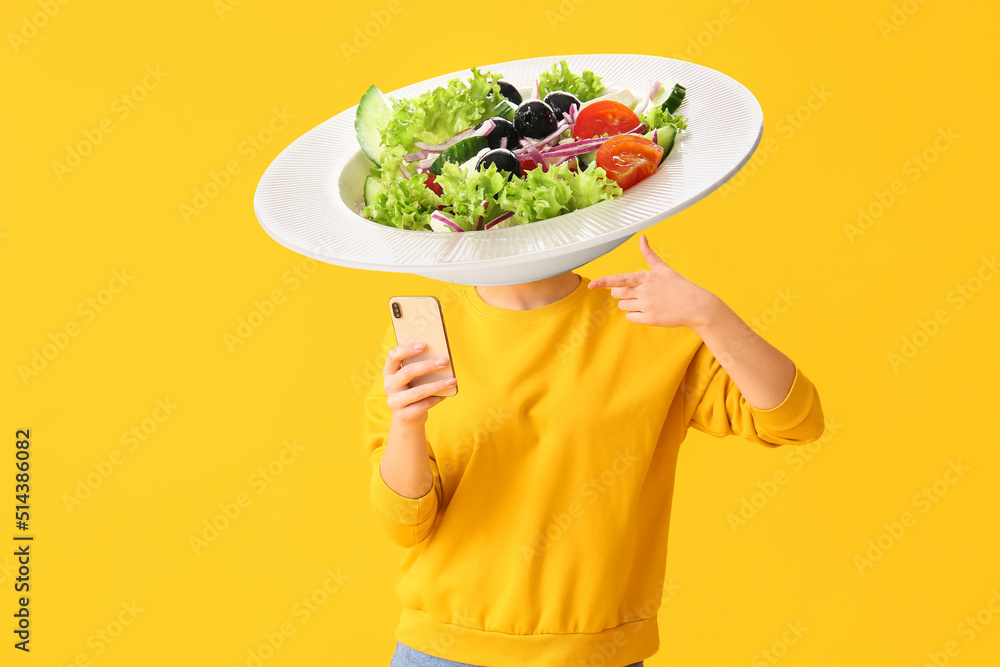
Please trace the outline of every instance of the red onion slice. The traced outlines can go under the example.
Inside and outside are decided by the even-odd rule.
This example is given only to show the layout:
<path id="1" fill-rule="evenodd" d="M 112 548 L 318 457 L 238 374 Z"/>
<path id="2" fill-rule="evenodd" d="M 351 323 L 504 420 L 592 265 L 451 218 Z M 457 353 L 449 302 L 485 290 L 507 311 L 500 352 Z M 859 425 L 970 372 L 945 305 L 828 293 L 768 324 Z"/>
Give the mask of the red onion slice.
<path id="1" fill-rule="evenodd" d="M 552 141 L 560 137 L 569 127 L 569 123 L 565 120 L 559 122 L 555 131 L 535 144 L 538 149 L 548 144 Z"/>
<path id="2" fill-rule="evenodd" d="M 633 111 L 637 116 L 641 116 L 644 111 L 648 105 L 651 98 L 647 95 L 641 102 L 637 104 Z M 651 88 L 651 84 L 649 80 L 647 80 L 647 94 Z"/>
<path id="3" fill-rule="evenodd" d="M 525 142 L 530 142 L 530 146 L 536 150 L 546 149 L 541 151 L 541 155 L 545 157 L 555 156 L 563 151 L 573 149 L 573 154 L 578 154 L 581 152 L 588 152 L 598 147 L 611 137 L 603 137 L 577 140 L 571 143 L 562 144 L 552 147 L 545 148 L 545 141 L 550 141 L 555 137 L 559 136 L 567 128 L 563 128 L 558 134 L 554 133 L 545 139 L 537 141 L 522 138 L 521 142 L 523 147 L 514 151 L 516 155 L 530 154 L 530 150 Z M 637 126 L 621 134 L 637 133 L 646 131 L 646 127 L 644 123 L 640 122 Z M 575 150 L 579 145 L 592 146 L 587 150 L 583 151 Z"/>
<path id="4" fill-rule="evenodd" d="M 513 216 L 513 212 L 508 211 L 500 215 L 485 225 L 485 229 L 489 229 L 501 222 Z"/>
<path id="5" fill-rule="evenodd" d="M 413 162 L 427 158 L 431 152 L 425 150 L 421 150 L 410 154 L 403 155 L 403 160 L 406 162 Z"/>
<path id="6" fill-rule="evenodd" d="M 450 227 L 455 231 L 460 232 L 465 231 L 458 224 L 454 222 L 446 216 L 438 211 L 436 211 L 431 214 L 431 218 L 436 220 Z"/>
<path id="7" fill-rule="evenodd" d="M 569 127 L 567 121 L 563 120 L 558 123 L 556 131 L 541 139 L 533 139 L 525 137 L 521 139 L 522 146 L 525 146 L 525 141 L 529 142 L 532 147 L 536 149 L 541 149 L 545 147 L 554 140 L 560 137 Z M 526 150 L 526 148 L 515 150 L 515 154 L 522 153 Z"/>
<path id="8" fill-rule="evenodd" d="M 432 145 L 421 142 L 415 142 L 414 145 L 419 149 L 429 152 L 441 152 L 459 141 L 472 135 L 475 130 L 471 128 L 461 132 L 442 144 Z"/>
<path id="9" fill-rule="evenodd" d="M 550 164 L 554 167 L 566 162 L 573 159 L 576 155 L 567 155 L 569 156 L 555 158 L 555 161 Z M 548 158 L 551 159 L 553 158 Z"/>
<path id="10" fill-rule="evenodd" d="M 543 172 L 548 172 L 548 166 L 543 155 L 541 153 L 529 139 L 525 138 L 521 138 L 520 142 L 528 156 L 537 163 L 541 167 Z"/>
<path id="11" fill-rule="evenodd" d="M 472 128 L 462 131 L 444 143 L 435 145 L 431 145 L 420 142 L 415 142 L 414 146 L 423 151 L 439 153 L 452 146 L 463 139 L 475 136 L 488 136 L 493 130 L 495 125 L 491 119 L 487 119 L 478 129 Z"/>
<path id="12" fill-rule="evenodd" d="M 562 157 L 566 155 L 575 155 L 592 151 L 598 148 L 611 137 L 599 137 L 601 138 L 584 139 L 550 148 L 542 152 L 543 157 L 549 158 Z"/>
<path id="13" fill-rule="evenodd" d="M 611 137 L 599 137 L 595 138 L 578 140 L 571 143 L 563 144 L 540 151 L 540 155 L 547 160 L 569 157 L 593 151 L 597 149 L 616 134 Z M 640 133 L 644 133 L 646 129 L 645 123 L 640 123 L 637 127 L 621 134 Z M 523 152 L 528 152 L 526 147 Z"/>
<path id="14" fill-rule="evenodd" d="M 664 89 L 664 85 L 659 81 L 653 81 L 649 91 L 649 95 L 648 95 L 650 102 Z"/>

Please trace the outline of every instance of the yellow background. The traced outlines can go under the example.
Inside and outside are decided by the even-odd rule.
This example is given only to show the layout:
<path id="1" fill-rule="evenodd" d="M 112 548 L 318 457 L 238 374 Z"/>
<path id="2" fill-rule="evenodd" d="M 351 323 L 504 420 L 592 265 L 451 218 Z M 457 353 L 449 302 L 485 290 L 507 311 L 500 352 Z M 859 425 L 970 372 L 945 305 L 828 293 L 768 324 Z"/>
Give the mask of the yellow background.
<path id="1" fill-rule="evenodd" d="M 441 293 L 448 285 L 428 279 L 311 263 L 269 239 L 253 215 L 252 196 L 265 167 L 289 142 L 349 106 L 373 83 L 387 91 L 446 72 L 524 57 L 596 52 L 678 56 L 726 72 L 750 88 L 765 110 L 764 142 L 754 160 L 729 187 L 647 231 L 653 247 L 674 269 L 718 294 L 798 364 L 818 387 L 831 426 L 809 462 L 733 438 L 717 440 L 693 431 L 681 451 L 667 570 L 675 588 L 660 611 L 662 649 L 646 665 L 925 665 L 994 665 L 1000 652 L 1000 617 L 987 607 L 1000 585 L 996 331 L 1000 286 L 982 263 L 1000 250 L 992 193 L 996 182 L 996 3 L 729 0 L 611 5 L 593 0 L 490 3 L 414 0 L 339 3 L 250 1 L 158 3 L 9 0 L 0 11 L 4 214 L 0 219 L 2 399 L 0 609 L 3 665 L 247 665 L 270 633 L 292 630 L 264 665 L 388 665 L 399 608 L 393 594 L 394 568 L 402 552 L 377 530 L 368 502 L 369 461 L 361 446 L 361 389 L 379 368 L 388 296 Z M 32 433 L 32 652 L 13 650 L 13 433 L 20 427 Z M 634 239 L 579 271 L 588 278 L 646 268 Z M 52 166 L 103 125 L 112 128 L 68 174 Z M 280 301 L 245 341 L 226 345 L 241 321 L 274 296 Z M 228 508 L 241 514 L 198 550 L 190 542 Z M 196 215 L 183 215 L 214 176 L 225 183 Z M 860 235 L 849 233 L 859 214 L 895 197 Z M 380 15 L 368 43 L 346 57 L 343 46 Z M 744 499 L 760 506 L 746 525 L 730 526 Z M 857 563 L 880 538 L 888 550 L 868 567 Z M 898 539 L 886 532 L 906 511 L 915 519 Z M 36 352 L 51 354 L 40 372 L 21 377 Z M 808 629 L 789 646 L 786 622 Z M 950 460 L 968 468 L 961 477 L 946 475 Z M 920 346 L 900 365 L 905 339 Z M 761 497 L 776 473 L 787 482 Z M 979 291 L 959 302 L 957 284 Z M 219 175 L 231 162 L 239 169 L 227 182 Z M 306 616 L 302 598 L 321 600 Z M 251 150 L 248 137 L 270 138 Z M 270 464 L 277 476 L 254 476 Z M 926 170 L 912 161 L 926 152 Z"/>

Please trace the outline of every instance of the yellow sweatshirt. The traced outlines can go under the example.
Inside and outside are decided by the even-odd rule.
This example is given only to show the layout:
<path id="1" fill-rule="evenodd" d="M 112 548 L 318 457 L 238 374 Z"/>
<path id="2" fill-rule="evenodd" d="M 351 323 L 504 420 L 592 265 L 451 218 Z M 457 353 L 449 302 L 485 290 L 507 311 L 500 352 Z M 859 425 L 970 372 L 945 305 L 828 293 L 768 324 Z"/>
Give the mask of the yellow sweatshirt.
<path id="1" fill-rule="evenodd" d="M 718 437 L 735 434 L 767 447 L 813 442 L 822 434 L 823 416 L 817 389 L 797 367 L 789 395 L 772 410 L 753 409 L 698 336 L 691 329 L 657 327 L 629 322 L 608 289 L 589 289 L 586 276 L 566 298 L 540 308 L 517 312 L 487 305 L 472 286 L 459 286 L 458 297 L 442 303 L 459 391 L 430 409 L 425 427 L 435 486 L 422 498 L 401 497 L 386 485 L 379 471 L 391 418 L 380 374 L 365 400 L 364 442 L 372 462 L 370 496 L 375 515 L 395 543 L 407 548 L 397 571 L 395 592 L 404 606 L 395 638 L 412 648 L 445 659 L 488 667 L 623 666 L 649 658 L 658 650 L 657 612 L 664 587 L 669 518 L 678 450 L 689 426 Z M 397 345 L 391 324 L 384 339 L 385 352 Z"/>

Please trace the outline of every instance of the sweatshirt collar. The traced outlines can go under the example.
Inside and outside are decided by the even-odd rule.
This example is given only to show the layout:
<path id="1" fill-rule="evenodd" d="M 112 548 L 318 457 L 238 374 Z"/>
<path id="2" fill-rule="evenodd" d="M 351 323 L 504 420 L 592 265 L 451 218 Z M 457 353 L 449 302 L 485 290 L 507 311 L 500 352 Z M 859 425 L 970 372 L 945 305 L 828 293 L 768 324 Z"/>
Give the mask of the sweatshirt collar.
<path id="1" fill-rule="evenodd" d="M 513 310 L 497 307 L 485 302 L 476 290 L 475 286 L 466 286 L 464 293 L 469 304 L 475 311 L 489 318 L 512 321 L 528 321 L 540 319 L 566 310 L 581 302 L 589 290 L 588 285 L 590 281 L 587 277 L 580 274 L 575 274 L 580 276 L 580 283 L 571 293 L 559 300 L 541 307 L 527 310 Z"/>

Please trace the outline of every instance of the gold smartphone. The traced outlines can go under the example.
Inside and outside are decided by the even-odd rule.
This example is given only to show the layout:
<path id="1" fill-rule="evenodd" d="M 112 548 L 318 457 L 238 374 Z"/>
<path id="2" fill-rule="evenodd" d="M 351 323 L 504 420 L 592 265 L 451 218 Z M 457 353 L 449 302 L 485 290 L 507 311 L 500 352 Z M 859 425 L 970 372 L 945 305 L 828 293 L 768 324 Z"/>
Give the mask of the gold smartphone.
<path id="1" fill-rule="evenodd" d="M 456 377 L 440 301 L 434 296 L 396 296 L 389 299 L 390 312 L 398 347 L 422 341 L 426 346 L 423 351 L 402 361 L 403 365 L 441 357 L 447 358 L 450 363 L 442 369 L 432 371 L 416 377 L 408 384 L 412 387 Z M 431 395 L 438 396 L 453 396 L 457 394 L 457 386 L 451 386 Z"/>

